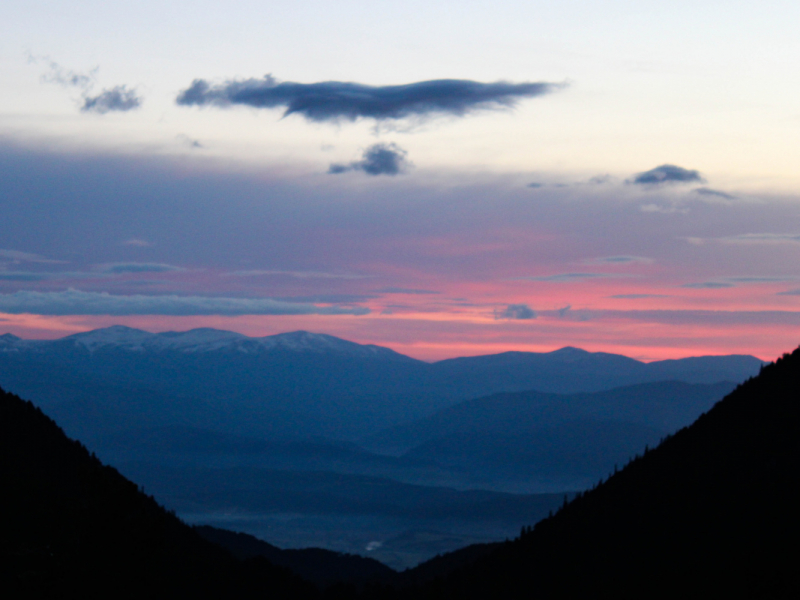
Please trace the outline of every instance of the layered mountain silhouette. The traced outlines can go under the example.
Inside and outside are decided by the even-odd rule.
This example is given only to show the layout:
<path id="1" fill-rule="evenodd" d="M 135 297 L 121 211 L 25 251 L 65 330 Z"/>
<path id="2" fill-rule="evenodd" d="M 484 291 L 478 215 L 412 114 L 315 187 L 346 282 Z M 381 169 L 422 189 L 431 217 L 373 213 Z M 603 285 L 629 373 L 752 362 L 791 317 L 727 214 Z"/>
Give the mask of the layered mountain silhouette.
<path id="1" fill-rule="evenodd" d="M 707 357 L 644 363 L 622 356 L 566 348 L 550 353 L 510 352 L 496 355 L 447 360 L 429 364 L 377 346 L 357 344 L 326 335 L 298 331 L 255 339 L 237 333 L 208 329 L 154 334 L 120 325 L 54 340 L 23 340 L 9 334 L 0 336 L 0 386 L 36 401 L 73 436 L 88 441 L 122 430 L 182 426 L 270 438 L 320 436 L 354 440 L 434 413 L 460 401 L 494 393 L 534 390 L 555 393 L 592 392 L 641 383 L 670 380 L 692 383 L 739 382 L 756 373 L 762 361 L 750 356 Z"/>
<path id="2" fill-rule="evenodd" d="M 372 563 L 328 553 L 318 563 L 309 552 L 296 560 L 295 569 L 307 569 L 322 581 L 336 580 L 329 569 L 342 569 L 344 580 L 376 583 L 360 588 L 336 588 L 328 593 L 341 598 L 480 598 L 673 597 L 691 595 L 719 597 L 796 597 L 800 583 L 793 549 L 800 531 L 797 509 L 800 495 L 800 349 L 763 368 L 758 376 L 745 382 L 693 423 L 642 454 L 596 487 L 582 494 L 511 542 L 470 547 L 428 562 L 395 576 Z M 263 557 L 281 552 L 251 539 L 231 538 L 232 534 L 192 530 L 112 468 L 105 466 L 80 443 L 68 439 L 60 428 L 36 407 L 11 394 L 0 392 L 0 476 L 3 482 L 4 509 L 0 539 L 2 589 L 15 598 L 197 597 L 202 598 L 255 597 L 296 598 L 317 597 L 316 589 Z M 237 560 L 207 539 L 215 535 L 243 560 Z M 286 554 L 275 563 L 289 564 Z"/>
<path id="3" fill-rule="evenodd" d="M 633 461 L 604 482 L 564 506 L 557 514 L 538 523 L 513 542 L 505 543 L 472 564 L 436 581 L 404 593 L 413 598 L 465 598 L 698 597 L 795 598 L 800 590 L 795 547 L 800 529 L 797 510 L 800 500 L 800 349 L 765 367 L 759 376 L 744 383 L 698 420 Z"/>

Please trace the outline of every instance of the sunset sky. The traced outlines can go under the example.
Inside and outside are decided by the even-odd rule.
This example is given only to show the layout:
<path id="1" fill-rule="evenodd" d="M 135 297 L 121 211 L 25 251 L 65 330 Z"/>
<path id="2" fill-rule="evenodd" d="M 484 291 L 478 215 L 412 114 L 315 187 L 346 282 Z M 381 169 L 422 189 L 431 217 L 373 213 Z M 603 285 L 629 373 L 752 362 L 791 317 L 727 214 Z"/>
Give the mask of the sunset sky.
<path id="1" fill-rule="evenodd" d="M 649 360 L 705 354 L 749 353 L 770 360 L 800 344 L 800 35 L 800 4 L 793 2 L 638 2 L 618 0 L 407 2 L 105 2 L 10 0 L 0 8 L 0 330 L 28 338 L 52 338 L 118 323 L 154 331 L 215 327 L 259 336 L 302 329 L 385 346 L 424 360 L 516 350 L 549 351 L 568 345 Z"/>

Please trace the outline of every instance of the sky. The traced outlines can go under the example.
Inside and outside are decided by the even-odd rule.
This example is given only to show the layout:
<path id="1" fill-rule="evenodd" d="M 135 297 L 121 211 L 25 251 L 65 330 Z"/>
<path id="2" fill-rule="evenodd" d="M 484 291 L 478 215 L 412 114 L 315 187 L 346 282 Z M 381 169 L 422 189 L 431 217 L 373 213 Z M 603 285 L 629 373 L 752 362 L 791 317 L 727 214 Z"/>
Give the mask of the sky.
<path id="1" fill-rule="evenodd" d="M 751 354 L 770 360 L 800 344 L 800 85 L 799 5 L 795 3 L 601 1 L 389 2 L 103 2 L 11 0 L 0 8 L 0 330 L 27 338 L 53 338 L 118 323 L 157 332 L 209 326 L 259 336 L 302 329 L 385 346 L 425 360 L 517 350 L 542 352 L 570 346 L 651 360 L 710 354 Z"/>

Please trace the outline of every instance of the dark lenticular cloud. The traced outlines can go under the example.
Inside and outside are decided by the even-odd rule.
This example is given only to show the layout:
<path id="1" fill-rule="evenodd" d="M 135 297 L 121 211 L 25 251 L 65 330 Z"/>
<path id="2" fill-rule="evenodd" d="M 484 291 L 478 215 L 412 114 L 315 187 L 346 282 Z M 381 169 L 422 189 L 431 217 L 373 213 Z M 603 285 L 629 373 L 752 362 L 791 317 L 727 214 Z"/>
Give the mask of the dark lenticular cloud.
<path id="1" fill-rule="evenodd" d="M 230 80 L 215 86 L 202 79 L 195 79 L 190 87 L 181 92 L 176 100 L 179 105 L 227 107 L 233 105 L 244 105 L 256 108 L 285 108 L 284 117 L 296 113 L 310 121 L 322 122 L 368 118 L 380 121 L 448 115 L 463 116 L 478 110 L 513 108 L 521 99 L 539 96 L 561 89 L 563 84 L 540 82 L 510 83 L 506 82 L 484 83 L 467 80 L 433 80 L 395 86 L 373 86 L 355 83 L 331 81 L 307 84 L 292 82 L 280 82 L 268 74 L 262 79 Z"/>
<path id="2" fill-rule="evenodd" d="M 537 316 L 536 312 L 526 304 L 510 304 L 503 311 L 496 312 L 495 317 L 497 319 L 524 320 L 535 319 Z"/>
<path id="3" fill-rule="evenodd" d="M 384 175 L 397 175 L 407 170 L 410 165 L 406 158 L 407 152 L 393 143 L 378 143 L 371 146 L 364 151 L 361 160 L 345 164 L 335 163 L 330 165 L 328 173 L 333 174 L 339 174 L 351 171 L 362 171 L 371 176 Z"/>
<path id="4" fill-rule="evenodd" d="M 92 112 L 100 114 L 105 114 L 109 112 L 116 111 L 126 112 L 140 107 L 142 103 L 142 98 L 138 96 L 135 89 L 129 89 L 124 85 L 120 85 L 109 89 L 104 90 L 99 94 L 95 96 L 85 96 L 84 103 L 80 110 L 84 112 Z"/>
<path id="5" fill-rule="evenodd" d="M 703 183 L 705 181 L 697 170 L 691 170 L 668 164 L 664 164 L 648 171 L 643 172 L 636 174 L 630 183 L 644 185 L 658 185 L 670 183 L 689 183 L 694 182 Z"/>

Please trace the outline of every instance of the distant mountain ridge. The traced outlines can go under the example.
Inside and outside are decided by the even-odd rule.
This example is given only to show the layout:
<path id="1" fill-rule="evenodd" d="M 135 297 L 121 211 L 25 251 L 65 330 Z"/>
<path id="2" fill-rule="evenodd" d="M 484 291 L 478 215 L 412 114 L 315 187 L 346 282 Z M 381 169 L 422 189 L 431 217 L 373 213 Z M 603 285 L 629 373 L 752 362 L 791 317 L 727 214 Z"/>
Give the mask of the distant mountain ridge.
<path id="1" fill-rule="evenodd" d="M 501 392 L 536 391 L 560 393 L 590 392 L 661 380 L 676 380 L 691 383 L 739 382 L 757 373 L 763 362 L 748 356 L 705 357 L 643 363 L 627 357 L 568 348 L 546 353 L 512 352 L 427 363 L 378 346 L 358 344 L 328 335 L 300 331 L 256 338 L 214 329 L 197 329 L 184 332 L 150 333 L 120 325 L 50 340 L 24 340 L 8 334 L 0 337 L 0 385 L 31 398 L 56 418 L 69 433 L 86 440 L 118 430 L 176 425 L 271 437 L 323 436 L 352 440 L 426 416 L 464 400 Z"/>
<path id="2" fill-rule="evenodd" d="M 390 349 L 373 345 L 362 345 L 325 334 L 317 334 L 304 331 L 298 331 L 262 337 L 250 337 L 240 333 L 209 328 L 198 328 L 183 332 L 152 333 L 119 325 L 76 334 L 53 340 L 25 340 L 10 334 L 0 335 L 0 352 L 44 352 L 69 348 L 84 349 L 90 352 L 116 350 L 143 352 L 175 351 L 189 353 L 212 352 L 226 350 L 247 353 L 262 351 L 283 350 L 296 352 L 335 353 L 366 358 L 378 356 L 385 359 L 413 360 Z"/>

